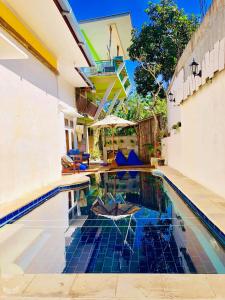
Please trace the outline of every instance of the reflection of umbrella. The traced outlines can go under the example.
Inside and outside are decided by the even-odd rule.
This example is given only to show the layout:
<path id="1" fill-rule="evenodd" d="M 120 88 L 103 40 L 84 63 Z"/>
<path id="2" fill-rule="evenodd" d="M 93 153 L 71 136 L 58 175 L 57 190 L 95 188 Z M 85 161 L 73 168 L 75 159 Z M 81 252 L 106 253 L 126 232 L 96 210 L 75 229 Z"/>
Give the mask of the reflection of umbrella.
<path id="1" fill-rule="evenodd" d="M 96 215 L 105 217 L 106 218 L 111 219 L 121 235 L 122 237 L 122 233 L 115 221 L 116 221 L 127 218 L 128 217 L 130 218 L 124 240 L 124 245 L 126 244 L 132 252 L 134 251 L 127 240 L 128 236 L 128 231 L 130 230 L 134 231 L 131 228 L 131 221 L 133 214 L 141 209 L 141 208 L 132 204 L 128 203 L 116 203 L 114 198 L 114 202 L 111 204 L 104 204 L 104 203 L 99 197 L 93 204 L 91 209 Z"/>
<path id="2" fill-rule="evenodd" d="M 107 117 L 99 121 L 98 121 L 92 125 L 91 126 L 91 127 L 108 128 L 112 128 L 112 136 L 113 154 L 113 161 L 114 159 L 114 128 L 121 127 L 133 126 L 137 124 L 134 122 L 129 121 L 118 117 L 113 115 L 108 115 Z"/>
<path id="3" fill-rule="evenodd" d="M 105 204 L 102 202 L 98 200 L 96 200 L 93 204 L 91 209 L 96 215 L 105 217 L 113 220 L 117 220 L 131 216 L 136 212 L 140 210 L 140 208 L 139 207 L 132 204 L 124 203 L 119 203 Z"/>

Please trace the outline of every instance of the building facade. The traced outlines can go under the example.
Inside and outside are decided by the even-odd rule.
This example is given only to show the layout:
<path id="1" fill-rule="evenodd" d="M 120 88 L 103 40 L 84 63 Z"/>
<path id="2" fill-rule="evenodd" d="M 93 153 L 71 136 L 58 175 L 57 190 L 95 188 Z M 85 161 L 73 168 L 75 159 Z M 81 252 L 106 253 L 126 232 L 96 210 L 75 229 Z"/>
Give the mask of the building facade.
<path id="1" fill-rule="evenodd" d="M 66 0 L 0 0 L 0 102 L 1 106 L 0 115 L 0 175 L 1 179 L 0 188 L 0 203 L 16 200 L 23 195 L 57 180 L 61 177 L 61 156 L 66 153 L 68 149 L 76 147 L 76 138 L 74 134 L 78 115 L 76 107 L 76 87 L 83 88 L 92 87 L 90 80 L 81 72 L 80 67 L 91 67 L 95 65 L 79 27 L 70 7 Z"/>
<path id="2" fill-rule="evenodd" d="M 172 95 L 173 101 L 168 101 L 168 124 L 170 136 L 162 140 L 164 156 L 166 157 L 168 165 L 179 171 L 185 175 L 223 196 L 225 196 L 225 129 L 225 103 L 224 99 L 225 91 L 225 0 L 214 0 L 209 10 L 202 23 L 191 39 L 179 61 L 169 89 Z M 198 63 L 196 75 L 193 75 L 193 70 L 190 66 L 194 60 Z"/>
<path id="3" fill-rule="evenodd" d="M 83 132 L 82 148 L 89 152 L 89 143 L 91 148 L 93 143 L 92 133 L 90 132 L 90 138 L 88 138 L 88 131 L 87 126 L 94 122 L 102 115 L 107 115 L 115 112 L 115 106 L 118 110 L 123 102 L 128 96 L 131 90 L 131 84 L 126 67 L 126 62 L 129 58 L 127 49 L 130 45 L 131 41 L 131 34 L 132 28 L 131 17 L 129 13 L 122 14 L 80 21 L 81 30 L 85 38 L 87 44 L 95 61 L 96 66 L 89 68 L 82 68 L 83 71 L 92 83 L 95 89 L 80 89 L 77 98 L 77 102 L 78 112 L 85 115 L 86 117 L 78 120 L 79 126 L 77 128 L 78 132 Z"/>

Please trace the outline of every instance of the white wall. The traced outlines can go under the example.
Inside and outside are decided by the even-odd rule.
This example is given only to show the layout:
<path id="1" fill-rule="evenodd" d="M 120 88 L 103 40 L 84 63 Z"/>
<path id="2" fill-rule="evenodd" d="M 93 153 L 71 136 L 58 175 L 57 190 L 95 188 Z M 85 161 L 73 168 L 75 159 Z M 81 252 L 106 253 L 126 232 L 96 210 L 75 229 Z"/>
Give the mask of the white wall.
<path id="1" fill-rule="evenodd" d="M 225 110 L 225 70 L 215 76 L 212 81 L 203 86 L 199 91 L 191 96 L 180 106 L 181 110 L 181 120 L 182 126 L 179 133 L 171 136 L 163 140 L 167 148 L 167 153 L 168 165 L 178 170 L 182 173 L 224 197 L 225 197 Z"/>
<path id="2" fill-rule="evenodd" d="M 60 121 L 58 107 L 58 99 L 48 94 L 31 83 L 17 75 L 8 69 L 0 65 L 0 179 L 0 202 L 11 201 L 21 196 L 25 193 L 45 185 L 59 178 L 61 173 L 60 152 Z"/>
<path id="3" fill-rule="evenodd" d="M 38 60 L 27 51 L 26 49 L 22 48 L 25 53 L 27 54 L 28 58 L 26 59 L 18 59 L 4 60 L 0 60 L 0 64 L 4 66 L 8 69 L 12 71 L 19 76 L 24 79 L 25 79 L 34 85 L 42 90 L 47 92 L 47 93 L 57 97 L 58 95 L 58 89 L 57 76 L 51 71 L 46 67 Z"/>
<path id="4" fill-rule="evenodd" d="M 163 140 L 163 147 L 164 155 L 167 159 L 168 165 L 178 170 L 182 173 L 224 197 L 225 197 L 225 108 L 225 4 L 225 0 L 213 0 L 212 5 L 202 23 L 192 37 L 179 60 L 172 80 L 168 89 L 174 94 L 177 106 L 175 106 L 171 103 L 168 104 L 168 127 L 171 132 L 171 136 Z M 193 58 L 197 61 L 202 72 L 202 77 L 192 75 L 190 65 Z M 172 135 L 171 126 L 181 120 L 180 134 Z"/>
<path id="5" fill-rule="evenodd" d="M 183 105 L 181 110 L 182 128 L 182 143 L 183 155 L 185 159 L 185 163 L 183 163 L 183 172 L 188 176 L 194 179 L 223 196 L 225 196 L 225 118 L 225 70 L 212 79 L 212 83 L 209 83 L 203 87 L 199 92 L 195 94 L 187 101 Z"/>
<path id="6" fill-rule="evenodd" d="M 62 76 L 58 76 L 58 98 L 62 101 L 63 101 L 73 107 L 76 105 L 75 98 L 75 88 L 61 77 Z"/>
<path id="7" fill-rule="evenodd" d="M 173 103 L 175 102 L 168 102 L 167 106 L 168 108 L 168 120 L 167 124 L 168 122 L 168 127 L 169 131 L 173 128 L 171 127 L 181 121 L 181 117 L 180 106 L 176 106 L 178 105 Z"/>
<path id="8" fill-rule="evenodd" d="M 0 59 L 0 179 L 0 203 L 14 200 L 29 192 L 46 185 L 60 178 L 61 174 L 61 157 L 66 151 L 66 147 L 64 117 L 66 117 L 63 112 L 59 111 L 59 99 L 76 109 L 75 94 L 74 86 L 67 82 L 61 75 L 57 76 L 32 55 L 12 38 L 10 37 L 17 47 L 21 49 L 27 54 L 27 59 Z M 77 120 L 70 116 L 75 121 Z"/>
<path id="9" fill-rule="evenodd" d="M 174 168 L 178 170 L 181 170 L 182 166 L 182 152 L 181 133 L 181 129 L 178 130 L 180 131 L 175 131 L 175 130 L 171 132 L 171 136 L 166 138 L 162 139 L 162 157 L 166 158 L 165 159 L 165 163 Z"/>

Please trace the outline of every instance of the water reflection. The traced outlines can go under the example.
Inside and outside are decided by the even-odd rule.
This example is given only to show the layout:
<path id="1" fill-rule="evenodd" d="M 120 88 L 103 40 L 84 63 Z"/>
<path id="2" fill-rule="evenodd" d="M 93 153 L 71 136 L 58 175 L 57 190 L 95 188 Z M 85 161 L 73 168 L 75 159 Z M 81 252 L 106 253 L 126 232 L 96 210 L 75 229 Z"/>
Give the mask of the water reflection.
<path id="1" fill-rule="evenodd" d="M 224 250 L 186 205 L 166 183 L 148 173 L 140 172 L 120 172 L 91 175 L 91 185 L 81 189 L 70 190 L 60 193 L 35 209 L 13 224 L 3 227 L 4 234 L 0 242 L 0 272 L 5 273 L 79 273 L 179 273 L 225 273 L 224 263 L 225 259 Z M 113 208 L 117 205 L 125 204 L 131 207 L 139 208 L 123 218 L 114 219 L 98 215 L 92 209 L 97 198 L 108 208 Z"/>
<path id="2" fill-rule="evenodd" d="M 175 207 L 165 192 L 161 179 L 152 176 L 148 173 L 128 172 L 123 171 L 116 173 L 106 173 L 91 177 L 91 189 L 84 191 L 86 206 L 77 203 L 77 210 L 79 206 L 80 214 L 86 218 L 82 228 L 76 229 L 73 234 L 73 243 L 66 248 L 67 262 L 64 272 L 105 272 L 152 273 L 216 273 L 218 271 L 207 256 L 204 250 L 204 245 L 200 244 L 193 231 L 194 217 L 191 213 L 192 222 L 185 223 L 181 215 L 185 215 L 187 210 L 190 216 L 189 210 L 182 202 L 182 213 L 180 216 L 180 209 Z M 104 203 L 109 205 L 110 201 L 109 194 L 118 203 L 124 202 L 136 204 L 141 208 L 130 217 L 120 219 L 116 221 L 94 214 L 91 209 L 94 201 L 98 198 Z M 223 270 L 221 262 L 218 270 Z M 70 261 L 71 253 L 73 253 L 73 257 Z"/>

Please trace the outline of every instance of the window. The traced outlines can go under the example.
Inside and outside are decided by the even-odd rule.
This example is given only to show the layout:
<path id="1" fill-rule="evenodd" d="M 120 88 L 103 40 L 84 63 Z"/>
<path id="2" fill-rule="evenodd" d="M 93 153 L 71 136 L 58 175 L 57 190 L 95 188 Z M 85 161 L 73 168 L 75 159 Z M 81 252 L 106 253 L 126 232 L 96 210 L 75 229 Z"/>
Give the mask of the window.
<path id="1" fill-rule="evenodd" d="M 69 123 L 68 119 L 64 119 L 64 123 L 66 127 L 67 126 L 68 128 Z"/>

